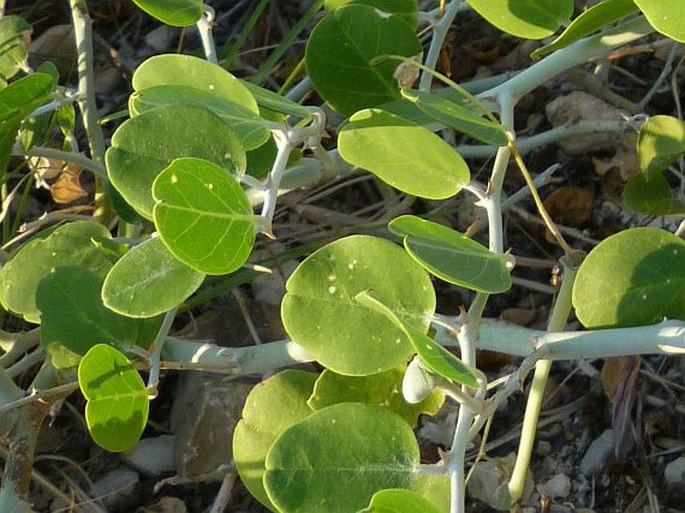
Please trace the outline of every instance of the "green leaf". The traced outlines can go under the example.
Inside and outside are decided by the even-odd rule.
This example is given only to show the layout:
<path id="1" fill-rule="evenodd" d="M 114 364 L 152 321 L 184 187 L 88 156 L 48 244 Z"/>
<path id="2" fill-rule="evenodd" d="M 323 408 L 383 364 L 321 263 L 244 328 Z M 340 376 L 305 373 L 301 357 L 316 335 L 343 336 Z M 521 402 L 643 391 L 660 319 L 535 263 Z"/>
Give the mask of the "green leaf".
<path id="1" fill-rule="evenodd" d="M 670 116 L 658 115 L 650 118 L 644 123 L 640 130 L 637 141 L 637 153 L 640 169 L 646 174 L 646 178 L 650 179 L 673 163 L 679 156 L 685 152 L 685 122 Z"/>
<path id="2" fill-rule="evenodd" d="M 630 178 L 625 187 L 623 193 L 623 198 L 627 205 L 634 211 L 654 215 L 676 215 L 685 213 L 685 205 L 676 198 L 667 180 L 661 173 L 657 173 L 652 177 L 648 179 L 645 174 L 637 174 Z"/>
<path id="3" fill-rule="evenodd" d="M 94 239 L 111 237 L 107 228 L 98 223 L 86 221 L 76 221 L 56 229 L 46 237 L 35 238 L 25 243 L 17 252 L 0 270 L 0 300 L 4 308 L 23 317 L 27 322 L 40 323 L 40 314 L 36 305 L 36 291 L 42 279 L 50 273 L 52 269 L 67 265 L 77 265 L 93 271 L 98 276 L 104 276 L 111 267 L 111 263 L 104 254 L 100 252 L 93 242 Z"/>
<path id="4" fill-rule="evenodd" d="M 415 492 L 405 489 L 386 489 L 375 493 L 372 498 L 369 507 L 362 510 L 358 513 L 442 513 L 442 510 L 426 499 Z"/>
<path id="5" fill-rule="evenodd" d="M 685 320 L 685 241 L 667 231 L 653 228 L 635 228 L 621 232 L 606 239 L 591 251 L 579 269 L 573 288 L 573 303 L 578 319 L 588 328 L 625 327 L 652 324 L 665 318 Z"/>
<path id="6" fill-rule="evenodd" d="M 117 313 L 130 317 L 152 317 L 167 311 L 179 305 L 200 287 L 205 276 L 178 260 L 166 249 L 161 240 L 155 237 L 135 246 L 114 265 L 105 280 L 102 291 L 102 298 L 105 306 Z"/>
<path id="7" fill-rule="evenodd" d="M 524 39 L 538 40 L 548 37 L 558 30 L 560 26 L 569 20 L 573 12 L 573 0 L 466 0 L 470 6 L 491 24 L 502 31 Z"/>
<path id="8" fill-rule="evenodd" d="M 236 132 L 246 150 L 260 147 L 270 136 L 269 127 L 263 119 L 259 117 L 259 110 L 256 100 L 243 82 L 219 66 L 193 56 L 173 54 L 152 57 L 141 64 L 134 74 L 132 81 L 135 91 L 129 100 L 129 109 L 132 116 L 166 105 L 191 105 L 207 109 L 219 116 Z"/>
<path id="9" fill-rule="evenodd" d="M 236 133 L 217 116 L 204 108 L 175 105 L 161 107 L 132 118 L 121 125 L 113 135 L 111 145 L 106 154 L 106 163 L 111 182 L 124 198 L 141 216 L 151 221 L 154 202 L 150 189 L 156 177 L 174 158 L 186 157 L 197 157 L 211 162 L 238 176 L 244 174 L 246 163 L 245 151 Z"/>
<path id="10" fill-rule="evenodd" d="M 6 86 L 7 81 L 11 78 L 25 65 L 28 54 L 31 37 L 32 27 L 24 18 L 14 15 L 3 15 L 0 19 L 0 88 Z"/>
<path id="11" fill-rule="evenodd" d="M 23 119 L 50 97 L 56 85 L 52 77 L 44 73 L 34 73 L 12 83 L 0 91 L 0 175 L 5 173 L 17 135 Z"/>
<path id="12" fill-rule="evenodd" d="M 381 373 L 362 377 L 344 376 L 327 369 L 323 371 L 317 380 L 312 394 L 308 402 L 313 410 L 319 410 L 334 404 L 345 402 L 361 402 L 385 406 L 406 420 L 411 427 L 415 429 L 420 414 L 435 415 L 444 402 L 444 395 L 438 390 L 433 391 L 427 398 L 417 404 L 410 404 L 405 401 L 402 395 L 402 383 L 404 371 L 404 367 L 397 367 Z"/>
<path id="13" fill-rule="evenodd" d="M 36 293 L 36 304 L 41 316 L 40 338 L 42 346 L 49 352 L 57 346 L 62 346 L 79 355 L 83 355 L 93 346 L 98 343 L 105 343 L 124 348 L 136 343 L 138 335 L 137 324 L 135 320 L 115 314 L 104 306 L 101 299 L 102 277 L 83 267 L 70 265 L 57 268 L 40 281 Z"/>
<path id="14" fill-rule="evenodd" d="M 682 4 L 680 0 L 634 0 L 649 22 L 657 31 L 678 42 L 685 43 L 685 12 L 682 8 Z"/>
<path id="15" fill-rule="evenodd" d="M 407 99 L 415 104 L 422 111 L 439 123 L 452 128 L 482 142 L 496 146 L 505 146 L 509 143 L 504 128 L 499 124 L 484 118 L 472 109 L 439 95 L 413 90 L 403 90 L 402 95 Z"/>
<path id="16" fill-rule="evenodd" d="M 307 404 L 307 399 L 311 395 L 317 374 L 296 370 L 286 370 L 279 373 L 256 386 L 247 397 L 242 413 L 243 417 L 236 425 L 233 436 L 233 458 L 242 482 L 251 494 L 271 510 L 276 509 L 268 498 L 263 482 L 267 453 L 277 438 L 287 429 L 311 414 L 312 410 Z"/>
<path id="17" fill-rule="evenodd" d="M 168 25 L 176 27 L 184 27 L 193 25 L 202 17 L 203 11 L 203 4 L 202 0 L 133 0 L 136 5 L 151 16 Z"/>
<path id="18" fill-rule="evenodd" d="M 346 116 L 364 108 L 375 106 L 400 97 L 398 84 L 393 75 L 397 65 L 397 61 L 387 60 L 380 63 L 374 62 L 379 56 L 391 54 L 409 57 L 422 53 L 422 49 L 414 30 L 407 22 L 395 15 L 388 16 L 367 5 L 353 4 L 336 10 L 321 21 L 311 33 L 306 47 L 305 60 L 308 74 L 317 92 L 337 111 Z"/>
<path id="19" fill-rule="evenodd" d="M 389 308 L 366 291 L 362 291 L 354 298 L 358 303 L 386 317 L 391 323 L 404 332 L 414 348 L 428 368 L 437 374 L 449 380 L 474 389 L 478 388 L 477 375 L 471 367 L 465 364 L 446 349 L 424 333 L 418 330 L 401 319 Z"/>
<path id="20" fill-rule="evenodd" d="M 315 252 L 302 262 L 286 283 L 287 292 L 281 306 L 282 319 L 289 336 L 303 346 L 323 365 L 340 374 L 357 376 L 374 374 L 388 370 L 406 362 L 414 351 L 403 331 L 399 329 L 383 315 L 359 304 L 354 298 L 359 292 L 372 289 L 375 295 L 419 331 L 427 332 L 435 307 L 435 295 L 428 275 L 398 246 L 383 239 L 367 236 L 350 236 L 331 243 Z"/>
<path id="21" fill-rule="evenodd" d="M 339 133 L 338 147 L 341 157 L 351 164 L 368 170 L 387 183 L 405 193 L 429 199 L 445 199 L 454 195 L 469 182 L 470 174 L 467 165 L 459 154 L 447 143 L 438 136 L 421 126 L 379 109 L 366 109 L 355 114 Z"/>
<path id="22" fill-rule="evenodd" d="M 210 162 L 193 158 L 181 158 L 173 161 L 155 180 L 152 190 L 156 203 L 153 212 L 154 220 L 162 242 L 178 259 L 200 272 L 210 274 L 226 274 L 237 270 L 247 261 L 255 241 L 255 217 L 246 195 L 237 180 L 223 169 Z"/>
<path id="23" fill-rule="evenodd" d="M 506 265 L 506 258 L 493 252 L 470 238 L 445 226 L 406 214 L 391 221 L 388 226 L 392 232 L 403 237 L 405 249 L 416 261 L 434 275 L 452 284 L 487 293 L 501 293 L 511 288 L 511 277 Z"/>
<path id="24" fill-rule="evenodd" d="M 90 433 L 96 443 L 110 452 L 122 452 L 136 444 L 140 438 L 147 422 L 149 407 L 148 393 L 140 374 L 131 364 L 127 357 L 111 346 L 104 344 L 98 344 L 90 349 L 82 359 L 78 369 L 78 378 L 80 389 L 87 401 L 85 412 L 86 422 Z"/>
<path id="25" fill-rule="evenodd" d="M 286 114 L 303 119 L 310 117 L 312 113 L 312 109 L 294 102 L 274 92 L 247 81 L 242 81 L 242 83 L 251 93 L 260 107 L 267 109 L 271 111 Z"/>
<path id="26" fill-rule="evenodd" d="M 360 403 L 341 403 L 318 411 L 286 430 L 277 440 L 267 455 L 264 482 L 271 501 L 282 511 L 346 513 L 364 508 L 377 491 L 388 488 L 406 488 L 413 481 L 419 462 L 419 450 L 412 430 L 402 418 L 382 407 Z"/>
<path id="27" fill-rule="evenodd" d="M 593 33 L 637 11 L 638 9 L 633 0 L 604 0 L 589 8 L 572 21 L 568 27 L 553 42 L 535 50 L 530 56 L 534 58 L 539 58 L 551 53 Z"/>
<path id="28" fill-rule="evenodd" d="M 415 28 L 418 26 L 418 6 L 416 0 L 325 0 L 324 7 L 327 11 L 333 11 L 347 5 L 358 4 L 370 6 L 389 14 L 395 14 L 401 17 Z"/>

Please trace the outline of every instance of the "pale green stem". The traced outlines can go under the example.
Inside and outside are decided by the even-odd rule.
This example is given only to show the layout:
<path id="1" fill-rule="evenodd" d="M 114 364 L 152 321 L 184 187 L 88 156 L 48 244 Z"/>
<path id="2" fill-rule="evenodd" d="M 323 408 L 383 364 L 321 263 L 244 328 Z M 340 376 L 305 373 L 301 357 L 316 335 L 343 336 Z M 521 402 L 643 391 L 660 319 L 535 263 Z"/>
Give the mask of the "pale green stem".
<path id="1" fill-rule="evenodd" d="M 177 313 L 178 307 L 170 310 L 165 313 L 162 323 L 150 347 L 148 359 L 150 366 L 147 388 L 156 396 L 159 379 L 161 354 L 165 344 L 167 337 Z"/>
<path id="2" fill-rule="evenodd" d="M 433 35 L 424 64 L 428 68 L 435 69 L 439 58 L 440 52 L 451 25 L 462 4 L 462 0 L 451 0 L 442 16 L 433 26 Z M 430 91 L 432 79 L 432 75 L 424 71 L 421 76 L 419 84 L 419 90 L 426 92 Z"/>
<path id="3" fill-rule="evenodd" d="M 104 137 L 99 122 L 99 116 L 96 103 L 94 75 L 94 58 L 92 30 L 92 20 L 88 13 L 86 0 L 70 0 L 76 48 L 78 53 L 78 77 L 79 107 L 81 111 L 84 128 L 88 139 L 92 160 L 104 167 L 105 147 Z M 106 223 L 110 215 L 109 199 L 106 193 L 106 179 L 96 175 L 95 186 L 95 197 L 96 211 L 94 216 Z"/>
<path id="4" fill-rule="evenodd" d="M 213 24 L 215 17 L 215 11 L 209 6 L 205 4 L 203 14 L 196 24 L 196 27 L 200 36 L 207 62 L 218 64 L 218 57 L 212 33 Z"/>
<path id="5" fill-rule="evenodd" d="M 536 431 L 543 400 L 545 387 L 551 366 L 552 360 L 548 359 L 542 359 L 537 361 L 534 375 L 525 410 L 522 432 L 517 453 L 517 457 L 508 487 L 509 494 L 512 506 L 521 498 L 525 485 L 525 481 L 529 468 L 536 435 Z M 565 326 L 572 307 L 572 289 L 578 267 L 565 257 L 561 260 L 564 270 L 562 283 L 548 323 L 548 332 L 562 331 Z"/>
<path id="6" fill-rule="evenodd" d="M 108 179 L 105 167 L 101 164 L 90 159 L 81 153 L 69 152 L 51 148 L 35 146 L 30 148 L 28 151 L 24 151 L 19 145 L 15 145 L 13 149 L 12 154 L 16 156 L 41 157 L 58 160 L 78 165 L 94 173 L 95 176 L 104 180 Z"/>

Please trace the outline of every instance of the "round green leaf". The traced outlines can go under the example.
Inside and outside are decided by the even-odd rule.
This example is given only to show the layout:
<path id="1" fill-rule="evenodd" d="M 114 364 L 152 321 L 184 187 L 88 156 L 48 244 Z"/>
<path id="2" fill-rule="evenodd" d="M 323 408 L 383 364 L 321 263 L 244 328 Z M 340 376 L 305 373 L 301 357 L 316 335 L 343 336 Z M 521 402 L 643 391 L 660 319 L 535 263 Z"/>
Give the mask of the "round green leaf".
<path id="1" fill-rule="evenodd" d="M 412 345 L 427 367 L 433 372 L 451 381 L 476 389 L 478 385 L 478 376 L 472 368 L 465 364 L 441 345 L 421 331 L 410 325 L 401 319 L 389 308 L 366 291 L 362 291 L 354 298 L 358 303 L 384 316 L 407 336 Z"/>
<path id="2" fill-rule="evenodd" d="M 325 0 L 324 4 L 324 8 L 329 11 L 333 11 L 347 5 L 356 4 L 361 4 L 371 6 L 389 14 L 395 14 L 401 17 L 415 28 L 418 24 L 418 6 L 416 0 Z"/>
<path id="3" fill-rule="evenodd" d="M 359 292 L 372 289 L 376 296 L 408 323 L 425 333 L 435 309 L 435 295 L 429 276 L 402 249 L 387 240 L 368 236 L 350 236 L 328 244 L 305 259 L 291 276 L 286 285 L 287 292 L 281 306 L 282 319 L 289 336 L 303 346 L 323 365 L 340 374 L 361 376 L 383 372 L 407 361 L 413 351 L 406 334 L 381 314 L 358 303 L 354 298 Z"/>
<path id="4" fill-rule="evenodd" d="M 417 105 L 419 109 L 441 124 L 452 128 L 482 142 L 496 146 L 505 146 L 509 143 L 504 128 L 499 124 L 484 118 L 473 110 L 461 104 L 440 95 L 412 90 L 403 90 L 401 95 Z"/>
<path id="5" fill-rule="evenodd" d="M 675 161 L 679 156 L 685 152 L 685 122 L 670 116 L 659 115 L 649 118 L 640 129 L 637 142 L 637 153 L 640 169 L 646 174 L 648 179 L 659 173 Z"/>
<path id="6" fill-rule="evenodd" d="M 398 16 L 382 13 L 367 5 L 354 4 L 337 9 L 318 24 L 310 35 L 305 52 L 305 60 L 308 74 L 317 92 L 337 111 L 346 116 L 366 107 L 372 107 L 400 97 L 398 83 L 393 75 L 397 65 L 397 61 L 374 62 L 380 56 L 389 54 L 410 57 L 422 53 L 422 48 L 412 27 Z"/>
<path id="7" fill-rule="evenodd" d="M 106 227 L 98 223 L 86 221 L 77 221 L 58 228 L 45 237 L 35 238 L 24 244 L 17 252 L 0 270 L 0 300 L 6 309 L 23 317 L 27 322 L 40 323 L 40 313 L 36 305 L 36 291 L 42 279 L 54 269 L 67 265 L 77 265 L 87 269 L 102 277 L 108 272 L 112 265 L 106 256 L 93 243 L 93 239 L 109 238 L 110 235 Z"/>
<path id="8" fill-rule="evenodd" d="M 113 135 L 111 145 L 106 154 L 106 164 L 111 182 L 124 198 L 140 215 L 151 220 L 154 202 L 151 192 L 152 184 L 159 173 L 175 158 L 194 157 L 209 161 L 239 176 L 244 173 L 246 164 L 245 152 L 236 133 L 216 115 L 203 108 L 184 105 L 172 105 L 158 108 L 135 117 L 122 124 Z"/>
<path id="9" fill-rule="evenodd" d="M 313 113 L 310 107 L 303 106 L 276 93 L 251 82 L 243 81 L 241 82 L 253 96 L 259 106 L 268 110 L 301 118 L 308 118 Z"/>
<path id="10" fill-rule="evenodd" d="M 33 27 L 22 17 L 14 15 L 3 15 L 0 19 L 0 87 L 3 87 L 9 79 L 13 77 L 22 67 L 27 59 L 30 43 L 30 35 Z"/>
<path id="11" fill-rule="evenodd" d="M 134 247 L 114 265 L 105 280 L 102 291 L 102 299 L 105 306 L 116 312 L 129 317 L 152 317 L 167 311 L 179 305 L 200 287 L 205 276 L 178 260 L 168 251 L 159 238 L 154 237 Z"/>
<path id="12" fill-rule="evenodd" d="M 518 37 L 526 39 L 538 40 L 548 37 L 558 30 L 560 26 L 568 21 L 573 13 L 573 0 L 467 0 L 468 4 L 479 14 L 498 29 Z"/>
<path id="13" fill-rule="evenodd" d="M 506 265 L 506 258 L 493 252 L 470 238 L 445 226 L 410 215 L 406 215 L 395 219 L 388 224 L 391 231 L 403 237 L 405 249 L 416 261 L 434 275 L 450 283 L 478 291 L 490 293 L 501 293 L 511 288 L 511 277 Z"/>
<path id="14" fill-rule="evenodd" d="M 429 199 L 445 199 L 454 195 L 469 182 L 470 174 L 467 165 L 462 158 L 449 144 L 427 129 L 382 110 L 376 109 L 368 109 L 356 113 L 339 133 L 338 149 L 342 158 L 351 164 L 368 170 L 392 186 L 409 194 Z"/>
<path id="15" fill-rule="evenodd" d="M 553 42 L 535 50 L 530 56 L 534 58 L 539 58 L 552 52 L 569 45 L 574 42 L 595 32 L 637 11 L 637 8 L 633 0 L 604 0 L 590 7 L 573 20 L 560 36 L 556 38 Z"/>
<path id="16" fill-rule="evenodd" d="M 202 16 L 203 12 L 203 4 L 202 0 L 133 0 L 137 6 L 150 15 L 168 25 L 178 27 L 182 27 L 194 25 Z"/>
<path id="17" fill-rule="evenodd" d="M 317 380 L 312 395 L 307 403 L 315 410 L 319 410 L 334 404 L 346 402 L 361 402 L 385 406 L 406 420 L 412 428 L 416 427 L 420 414 L 435 415 L 444 402 L 444 396 L 439 390 L 435 390 L 422 401 L 417 404 L 410 404 L 405 401 L 402 395 L 402 384 L 404 372 L 404 367 L 390 369 L 382 373 L 359 377 L 340 375 L 328 369 L 324 370 Z"/>
<path id="18" fill-rule="evenodd" d="M 685 241 L 666 231 L 653 228 L 636 228 L 626 230 L 608 238 L 592 250 L 579 269 L 573 288 L 573 303 L 578 319 L 588 328 L 623 327 L 652 324 L 665 318 L 685 320 Z"/>
<path id="19" fill-rule="evenodd" d="M 86 421 L 90 433 L 96 443 L 107 450 L 113 452 L 125 451 L 137 443 L 147 423 L 149 408 L 148 392 L 139 373 L 131 364 L 127 357 L 111 346 L 104 344 L 98 344 L 90 349 L 82 359 L 78 369 L 78 379 L 80 388 L 87 401 L 85 412 Z"/>
<path id="20" fill-rule="evenodd" d="M 360 403 L 341 403 L 318 411 L 286 430 L 276 441 L 267 455 L 264 482 L 271 501 L 282 511 L 346 513 L 364 508 L 377 491 L 388 488 L 407 488 L 414 479 L 419 461 L 419 450 L 412 430 L 403 419 L 383 407 Z"/>
<path id="21" fill-rule="evenodd" d="M 649 22 L 657 31 L 678 42 L 685 43 L 685 13 L 681 0 L 634 0 L 635 4 L 639 7 Z"/>
<path id="22" fill-rule="evenodd" d="M 443 513 L 440 509 L 431 502 L 411 490 L 401 489 L 386 489 L 375 493 L 372 498 L 369 507 L 359 512 L 360 513 Z"/>
<path id="23" fill-rule="evenodd" d="M 263 504 L 271 509 L 276 509 L 268 498 L 263 482 L 266 456 L 274 441 L 287 429 L 311 414 L 313 410 L 307 405 L 307 400 L 311 394 L 317 374 L 296 370 L 285 370 L 254 387 L 248 396 L 242 413 L 243 417 L 236 425 L 233 436 L 233 458 L 242 482 L 251 494 Z"/>
<path id="24" fill-rule="evenodd" d="M 255 217 L 246 195 L 237 180 L 223 169 L 210 162 L 192 158 L 175 159 L 155 180 L 152 190 L 156 203 L 153 212 L 154 221 L 161 239 L 169 250 L 180 260 L 198 271 L 209 274 L 226 274 L 237 270 L 247 261 L 255 240 Z"/>
<path id="25" fill-rule="evenodd" d="M 138 337 L 136 320 L 118 315 L 104 307 L 101 298 L 103 278 L 83 267 L 70 265 L 57 268 L 40 281 L 36 293 L 36 303 L 41 319 L 40 335 L 41 345 L 49 351 L 60 345 L 79 355 L 84 355 L 94 344 L 105 343 L 122 347 L 135 344 Z"/>
<path id="26" fill-rule="evenodd" d="M 643 173 L 639 173 L 630 178 L 625 187 L 623 193 L 623 199 L 633 211 L 655 215 L 675 215 L 685 213 L 685 205 L 678 201 L 673 192 L 667 180 L 661 173 L 657 173 L 653 176 L 649 178 Z"/>

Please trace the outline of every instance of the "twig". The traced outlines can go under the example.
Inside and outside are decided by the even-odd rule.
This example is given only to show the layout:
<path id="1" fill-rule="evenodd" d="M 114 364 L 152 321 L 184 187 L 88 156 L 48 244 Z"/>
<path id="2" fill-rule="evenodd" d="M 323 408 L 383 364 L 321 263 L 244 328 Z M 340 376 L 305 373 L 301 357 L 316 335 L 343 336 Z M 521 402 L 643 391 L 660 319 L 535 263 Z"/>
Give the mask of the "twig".
<path id="1" fill-rule="evenodd" d="M 218 58 L 214 41 L 212 34 L 212 30 L 214 25 L 215 13 L 214 9 L 208 5 L 204 5 L 204 10 L 201 18 L 197 21 L 196 26 L 200 36 L 207 61 L 211 63 L 218 64 Z"/>

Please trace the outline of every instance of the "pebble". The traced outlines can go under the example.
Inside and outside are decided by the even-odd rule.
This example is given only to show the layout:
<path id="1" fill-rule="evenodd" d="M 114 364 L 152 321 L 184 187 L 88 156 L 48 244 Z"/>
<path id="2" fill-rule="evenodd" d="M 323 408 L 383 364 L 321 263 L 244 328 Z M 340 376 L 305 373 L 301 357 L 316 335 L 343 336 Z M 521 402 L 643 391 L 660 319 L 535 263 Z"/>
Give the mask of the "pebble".
<path id="1" fill-rule="evenodd" d="M 685 486 L 685 455 L 683 455 L 666 465 L 664 472 L 664 476 L 669 488 L 678 489 L 682 490 Z"/>
<path id="2" fill-rule="evenodd" d="M 559 499 L 557 498 L 565 499 L 569 496 L 571 489 L 571 481 L 569 477 L 564 474 L 558 473 L 544 483 L 540 484 L 537 488 L 540 494 L 551 499 Z"/>
<path id="3" fill-rule="evenodd" d="M 588 476 L 598 474 L 604 470 L 613 453 L 615 443 L 613 429 L 606 429 L 599 437 L 592 441 L 581 461 L 580 465 L 580 469 L 582 473 Z"/>
<path id="4" fill-rule="evenodd" d="M 155 437 L 145 438 L 139 441 L 134 447 L 122 454 L 122 458 L 129 464 L 137 469 L 142 473 L 146 475 L 155 477 L 165 473 L 171 473 L 175 472 L 175 436 L 171 435 L 163 435 Z"/>
<path id="5" fill-rule="evenodd" d="M 90 496 L 100 501 L 107 510 L 114 509 L 122 509 L 132 504 L 135 499 L 135 492 L 136 486 L 139 481 L 138 473 L 127 467 L 123 466 L 109 472 L 98 479 L 92 486 L 90 492 Z"/>

